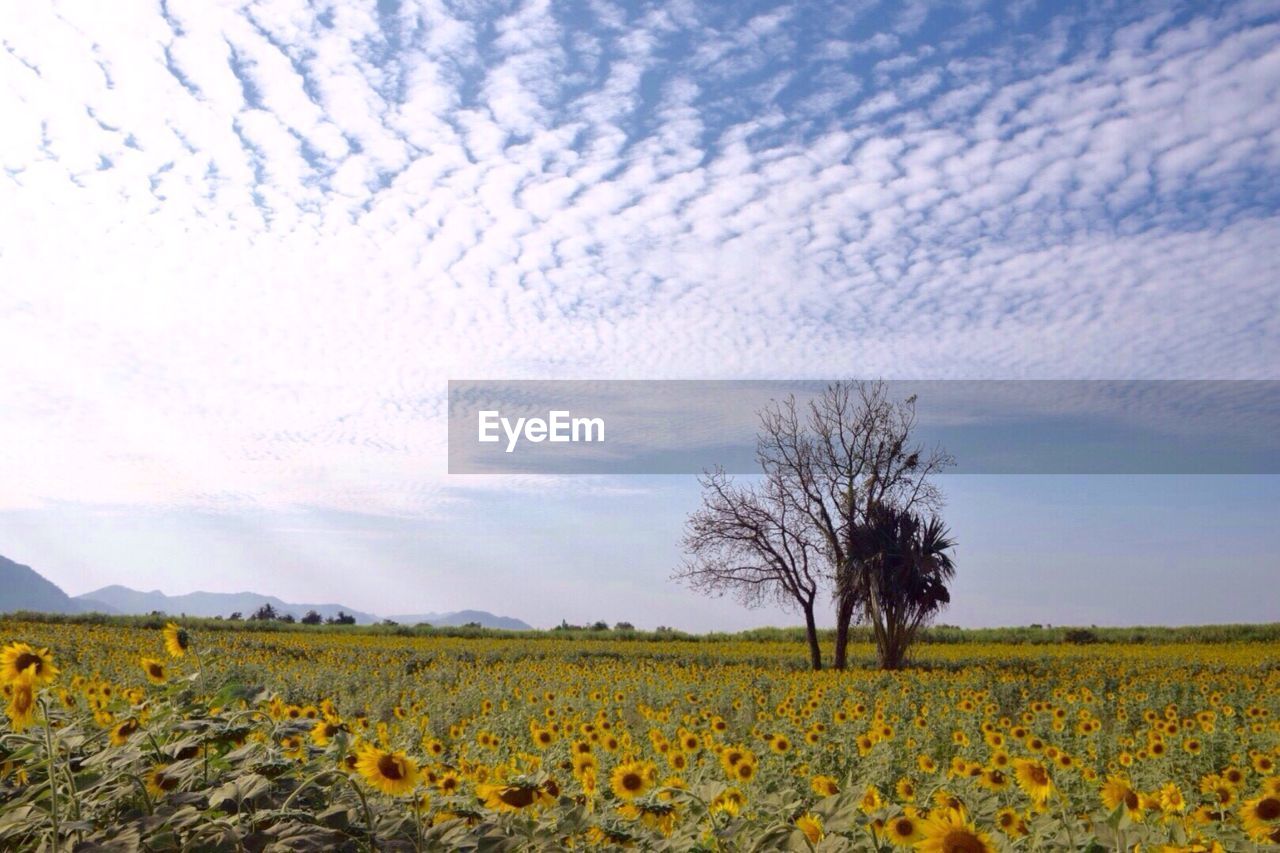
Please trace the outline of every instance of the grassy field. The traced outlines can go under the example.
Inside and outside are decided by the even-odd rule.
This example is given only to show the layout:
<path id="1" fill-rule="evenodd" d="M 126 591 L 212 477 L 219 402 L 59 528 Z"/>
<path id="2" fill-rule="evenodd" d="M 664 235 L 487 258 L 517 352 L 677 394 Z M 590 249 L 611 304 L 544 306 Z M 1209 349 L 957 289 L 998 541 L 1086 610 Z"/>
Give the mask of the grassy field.
<path id="1" fill-rule="evenodd" d="M 262 632 L 294 631 L 407 636 L 530 639 L 553 637 L 580 640 L 619 640 L 701 642 L 729 642 L 736 641 L 802 643 L 805 635 L 802 627 L 755 629 L 732 633 L 715 632 L 695 634 L 669 629 L 647 630 L 594 630 L 587 628 L 515 631 L 468 627 L 393 624 L 359 625 L 305 625 L 275 621 L 246 621 L 217 618 L 182 617 L 183 625 L 203 631 L 238 630 L 250 629 Z M 1161 626 L 1098 627 L 1094 626 L 1031 626 L 972 629 L 949 626 L 930 626 L 919 633 L 921 644 L 1033 644 L 1123 643 L 1127 644 L 1280 642 L 1280 623 L 1167 627 Z M 109 625 L 121 627 L 160 629 L 172 618 L 167 616 L 125 616 L 90 613 L 72 615 L 19 612 L 0 617 L 9 621 L 72 625 Z M 870 642 L 869 631 L 854 625 L 850 633 L 857 642 Z M 820 631 L 824 645 L 830 645 L 834 631 Z"/>
<path id="2" fill-rule="evenodd" d="M 871 669 L 872 647 L 860 644 L 850 672 L 808 672 L 800 634 L 787 629 L 707 636 L 615 631 L 507 632 L 398 626 L 312 627 L 186 619 L 167 639 L 162 618 L 28 617 L 0 620 L 7 715 L 0 729 L 0 849 L 35 849 L 42 845 L 109 844 L 115 849 L 424 849 L 879 850 L 1254 850 L 1280 839 L 1280 633 L 1274 625 L 1191 628 L 932 630 L 908 670 L 890 674 Z"/>

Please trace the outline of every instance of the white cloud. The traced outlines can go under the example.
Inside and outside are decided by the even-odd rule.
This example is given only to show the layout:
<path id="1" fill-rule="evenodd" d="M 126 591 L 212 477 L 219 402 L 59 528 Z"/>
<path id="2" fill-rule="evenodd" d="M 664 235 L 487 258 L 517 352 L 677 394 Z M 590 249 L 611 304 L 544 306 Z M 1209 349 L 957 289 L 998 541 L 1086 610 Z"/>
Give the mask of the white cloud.
<path id="1" fill-rule="evenodd" d="M 1274 180 L 1280 164 L 1280 26 L 1241 6 L 1210 16 L 1143 15 L 1111 34 L 1100 28 L 1069 49 L 1065 20 L 967 52 L 960 38 L 936 48 L 911 41 L 931 21 L 923 6 L 893 21 L 859 13 L 837 32 L 786 6 L 749 18 L 689 4 L 645 14 L 597 2 L 594 21 L 557 18 L 554 4 L 527 2 L 501 15 L 432 3 L 405 4 L 392 22 L 361 5 L 335 4 L 324 17 L 303 4 L 232 6 L 171 2 L 167 20 L 156 8 L 24 5 L 0 56 L 0 183 L 0 364 L 0 507 L 69 499 L 98 504 L 294 507 L 300 505 L 401 515 L 431 512 L 452 498 L 444 473 L 443 389 L 446 378 L 899 376 L 1270 377 L 1279 361 Z"/>

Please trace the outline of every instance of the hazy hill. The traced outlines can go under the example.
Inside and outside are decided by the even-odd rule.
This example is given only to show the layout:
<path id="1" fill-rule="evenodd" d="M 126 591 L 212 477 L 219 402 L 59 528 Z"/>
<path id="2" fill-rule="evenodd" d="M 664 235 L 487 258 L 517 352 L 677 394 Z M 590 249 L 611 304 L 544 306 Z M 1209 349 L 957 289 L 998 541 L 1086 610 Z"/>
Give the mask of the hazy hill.
<path id="1" fill-rule="evenodd" d="M 425 623 L 440 627 L 456 627 L 478 622 L 482 627 L 509 630 L 532 630 L 532 626 L 521 620 L 511 617 L 499 616 L 486 611 L 472 610 L 464 610 L 450 613 L 427 613 L 391 616 L 392 620 L 405 625 Z"/>
<path id="2" fill-rule="evenodd" d="M 29 567 L 0 556 L 0 613 L 26 610 L 55 613 L 78 613 L 101 608 L 88 607 L 88 602 L 78 601 L 70 597 L 56 585 L 40 575 Z"/>
<path id="3" fill-rule="evenodd" d="M 299 620 L 311 609 L 326 618 L 336 616 L 340 611 L 352 616 L 360 623 L 365 624 L 380 621 L 380 617 L 338 604 L 288 603 L 277 597 L 250 592 L 228 593 L 198 592 L 169 596 L 157 590 L 143 592 L 119 585 L 111 585 L 85 594 L 77 599 L 102 602 L 122 614 L 145 614 L 157 611 L 173 615 L 183 614 L 195 616 L 227 616 L 237 611 L 247 618 L 264 604 L 269 604 L 280 614 L 290 614 Z"/>
<path id="4" fill-rule="evenodd" d="M 274 596 L 250 592 L 231 593 L 199 592 L 169 596 L 157 590 L 145 592 L 118 585 L 111 585 L 73 598 L 31 568 L 0 556 L 0 614 L 21 610 L 66 614 L 89 612 L 132 615 L 146 615 L 156 611 L 171 615 L 185 615 L 206 617 L 227 616 L 237 611 L 246 619 L 264 604 L 270 604 L 280 615 L 289 614 L 300 620 L 311 609 L 327 619 L 343 612 L 355 618 L 358 624 L 368 624 L 382 621 L 381 617 L 339 604 L 288 603 Z M 436 626 L 449 627 L 478 623 L 484 627 L 511 630 L 528 630 L 532 627 L 520 620 L 477 610 L 465 610 L 451 613 L 427 613 L 392 617 L 394 621 L 409 625 L 426 622 Z"/>

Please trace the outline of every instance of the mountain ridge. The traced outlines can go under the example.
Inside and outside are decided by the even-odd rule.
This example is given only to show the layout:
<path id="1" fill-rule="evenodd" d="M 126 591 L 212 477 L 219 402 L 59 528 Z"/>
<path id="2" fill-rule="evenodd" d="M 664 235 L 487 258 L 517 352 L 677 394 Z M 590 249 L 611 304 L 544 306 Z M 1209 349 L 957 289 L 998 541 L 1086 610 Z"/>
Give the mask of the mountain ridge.
<path id="1" fill-rule="evenodd" d="M 340 611 L 354 617 L 359 625 L 381 621 L 379 616 L 335 603 L 299 603 L 287 602 L 277 596 L 248 591 L 228 593 L 199 591 L 175 595 L 169 595 L 159 590 L 141 591 L 119 584 L 114 584 L 74 597 L 81 600 L 90 600 L 105 603 L 117 612 L 128 614 L 144 614 L 159 611 L 169 614 L 209 617 L 216 616 L 227 616 L 236 611 L 247 617 L 264 605 L 269 604 L 281 615 L 288 614 L 299 620 L 311 609 L 327 618 L 336 617 Z"/>
<path id="2" fill-rule="evenodd" d="M 0 612 L 10 612 L 20 610 L 31 610 L 55 613 L 85 613 L 84 604 L 69 596 L 59 587 L 28 566 L 0 556 Z"/>
<path id="3" fill-rule="evenodd" d="M 394 615 L 387 618 L 402 624 L 426 623 L 438 627 L 458 627 L 477 622 L 484 627 L 508 630 L 533 630 L 532 626 L 522 620 L 513 617 L 499 616 L 486 611 L 470 609 L 444 613 L 429 613 Z"/>
<path id="4" fill-rule="evenodd" d="M 146 615 L 156 611 L 175 616 L 225 617 L 238 611 L 246 619 L 266 603 L 282 615 L 288 614 L 299 620 L 311 609 L 328 619 L 344 613 L 356 619 L 357 624 L 371 624 L 383 621 L 383 617 L 337 603 L 316 604 L 287 602 L 277 596 L 247 591 L 228 593 L 198 591 L 170 596 L 160 590 L 141 591 L 119 584 L 113 584 L 76 596 L 71 596 L 30 567 L 0 556 L 0 614 L 22 610 L 71 614 L 90 612 L 126 615 Z M 521 620 L 480 610 L 464 610 L 450 613 L 429 613 L 392 617 L 394 621 L 410 624 L 424 621 L 444 628 L 476 622 L 487 628 L 527 630 L 532 627 Z"/>

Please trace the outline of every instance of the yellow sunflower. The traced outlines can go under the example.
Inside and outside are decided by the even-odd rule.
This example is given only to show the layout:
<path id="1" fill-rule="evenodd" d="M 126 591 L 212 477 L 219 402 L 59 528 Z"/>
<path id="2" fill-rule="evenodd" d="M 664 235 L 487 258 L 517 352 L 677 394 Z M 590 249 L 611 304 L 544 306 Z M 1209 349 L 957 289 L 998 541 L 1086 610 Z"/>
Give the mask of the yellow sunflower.
<path id="1" fill-rule="evenodd" d="M 723 813 L 733 816 L 737 815 L 746 802 L 746 798 L 741 791 L 735 788 L 728 788 L 723 791 L 712 800 L 710 808 L 713 813 Z"/>
<path id="2" fill-rule="evenodd" d="M 624 804 L 618 808 L 619 815 L 626 819 L 640 822 L 644 825 L 665 835 L 669 835 L 675 827 L 678 816 L 678 808 L 674 803 L 653 801 L 633 801 Z"/>
<path id="3" fill-rule="evenodd" d="M 125 744 L 133 734 L 137 732 L 140 728 L 140 722 L 135 718 L 129 718 L 113 726 L 110 732 L 109 737 L 111 744 L 115 746 L 120 746 Z"/>
<path id="4" fill-rule="evenodd" d="M 190 646 L 190 638 L 187 631 L 174 622 L 168 622 L 163 630 L 164 643 L 168 652 L 172 657 L 179 658 L 185 655 Z"/>
<path id="5" fill-rule="evenodd" d="M 730 746 L 721 750 L 720 755 L 720 762 L 727 776 L 731 778 L 735 777 L 735 769 L 738 763 L 745 759 L 749 759 L 752 755 L 750 751 L 742 747 Z"/>
<path id="6" fill-rule="evenodd" d="M 301 735 L 288 735 L 280 739 L 281 750 L 285 756 L 296 760 L 302 760 L 306 758 L 307 752 L 305 742 Z"/>
<path id="7" fill-rule="evenodd" d="M 1053 784 L 1047 770 L 1041 762 L 1025 759 L 1019 759 L 1014 762 L 1016 777 L 1019 784 L 1036 805 L 1042 805 L 1047 801 L 1053 790 Z"/>
<path id="8" fill-rule="evenodd" d="M 995 819 L 996 824 L 1003 833 L 1012 838 L 1019 838 L 1028 834 L 1029 830 L 1022 816 L 1011 807 L 1004 807 L 997 812 Z"/>
<path id="9" fill-rule="evenodd" d="M 6 709 L 6 713 L 10 720 L 13 732 L 22 732 L 34 723 L 36 704 L 36 682 L 33 669 L 29 667 L 17 678 L 4 685 L 10 694 L 10 700 Z"/>
<path id="10" fill-rule="evenodd" d="M 1109 810 L 1115 811 L 1122 803 L 1128 812 L 1136 819 L 1141 820 L 1143 810 L 1140 796 L 1134 789 L 1130 781 L 1125 777 L 1118 775 L 1110 775 L 1102 787 L 1100 794 L 1103 805 Z"/>
<path id="11" fill-rule="evenodd" d="M 571 760 L 572 771 L 574 775 L 580 777 L 588 771 L 593 772 L 597 771 L 599 767 L 598 759 L 592 753 L 575 753 Z"/>
<path id="12" fill-rule="evenodd" d="M 615 768 L 610 778 L 610 786 L 616 796 L 622 800 L 629 801 L 644 794 L 656 783 L 657 777 L 656 767 L 650 762 L 633 761 L 620 764 Z"/>
<path id="13" fill-rule="evenodd" d="M 488 809 L 499 811 L 517 811 L 533 806 L 553 805 L 556 799 L 551 792 L 558 790 L 553 783 L 540 785 L 532 782 L 516 782 L 509 784 L 482 784 L 476 786 L 476 795 Z"/>
<path id="14" fill-rule="evenodd" d="M 1241 820 L 1245 830 L 1252 839 L 1259 841 L 1266 840 L 1280 828 L 1280 796 L 1268 794 L 1246 801 L 1241 808 Z"/>
<path id="15" fill-rule="evenodd" d="M 825 797 L 833 796 L 839 793 L 839 786 L 837 781 L 832 777 L 824 775 L 817 775 L 812 778 L 811 782 L 811 786 L 813 790 L 818 796 Z"/>
<path id="16" fill-rule="evenodd" d="M 340 733 L 347 731 L 347 727 L 340 720 L 331 718 L 318 721 L 311 731 L 311 738 L 319 747 L 325 747 Z"/>
<path id="17" fill-rule="evenodd" d="M 1200 785 L 1200 792 L 1209 796 L 1213 802 L 1213 806 L 1216 811 L 1223 811 L 1235 803 L 1237 798 L 1236 788 L 1219 774 L 1210 774 L 1202 778 Z"/>
<path id="18" fill-rule="evenodd" d="M 597 779 L 596 768 L 592 767 L 583 771 L 578 778 L 584 795 L 589 798 L 593 798 L 597 791 Z"/>
<path id="19" fill-rule="evenodd" d="M 167 679 L 167 674 L 164 665 L 161 661 L 146 657 L 142 657 L 140 663 L 141 667 L 149 681 L 154 684 L 163 684 Z"/>
<path id="20" fill-rule="evenodd" d="M 811 813 L 804 813 L 795 820 L 795 827 L 803 834 L 810 844 L 815 845 L 821 841 L 825 834 L 822 820 L 818 815 Z"/>
<path id="21" fill-rule="evenodd" d="M 947 810 L 924 821 L 921 830 L 921 837 L 916 849 L 922 853 L 996 853 L 996 848 L 989 835 L 978 830 L 958 812 Z"/>
<path id="22" fill-rule="evenodd" d="M 36 649 L 26 643 L 12 642 L 0 654 L 0 683 L 11 683 L 30 670 L 35 689 L 51 682 L 58 675 L 59 670 L 54 664 L 53 657 L 48 648 Z"/>
<path id="23" fill-rule="evenodd" d="M 905 848 L 913 846 L 923 838 L 922 826 L 923 822 L 919 817 L 913 814 L 903 814 L 889 820 L 884 829 L 884 834 L 894 846 Z"/>
<path id="24" fill-rule="evenodd" d="M 153 797 L 159 798 L 176 789 L 180 781 L 177 776 L 167 772 L 168 765 L 157 765 L 148 772 L 146 779 L 146 788 Z"/>
<path id="25" fill-rule="evenodd" d="M 993 791 L 1000 791 L 1006 789 L 1010 784 L 1009 779 L 1001 769 L 992 767 L 983 769 L 978 779 L 979 784 L 983 787 Z"/>
<path id="26" fill-rule="evenodd" d="M 356 769 L 369 785 L 389 795 L 396 796 L 410 793 L 415 788 L 418 771 L 416 764 L 402 752 L 394 752 L 366 744 L 357 755 Z"/>
<path id="27" fill-rule="evenodd" d="M 1176 783 L 1170 782 L 1162 787 L 1158 794 L 1162 810 L 1168 813 L 1180 813 L 1185 811 L 1187 804 L 1182 792 Z"/>
<path id="28" fill-rule="evenodd" d="M 461 786 L 461 778 L 455 771 L 446 771 L 440 775 L 436 783 L 437 788 L 445 795 L 449 795 L 455 793 Z"/>

